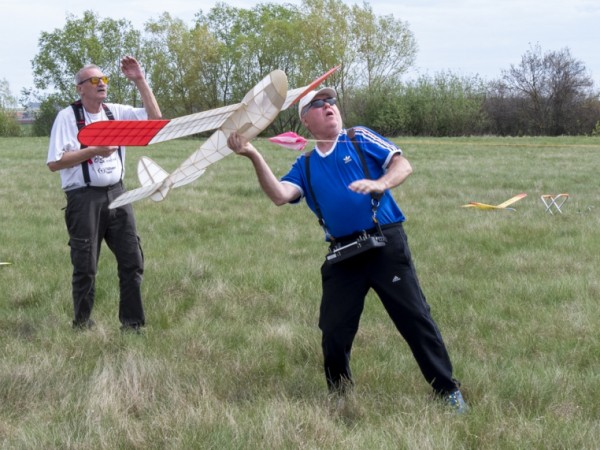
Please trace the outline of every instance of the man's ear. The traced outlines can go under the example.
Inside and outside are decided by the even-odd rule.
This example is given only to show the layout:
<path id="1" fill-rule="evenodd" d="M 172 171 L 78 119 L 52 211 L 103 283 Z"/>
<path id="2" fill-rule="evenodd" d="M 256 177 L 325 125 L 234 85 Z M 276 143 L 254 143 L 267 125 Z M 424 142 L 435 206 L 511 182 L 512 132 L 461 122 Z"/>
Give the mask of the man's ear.
<path id="1" fill-rule="evenodd" d="M 310 130 L 307 124 L 307 122 L 305 118 L 301 118 L 301 123 L 310 133 Z"/>

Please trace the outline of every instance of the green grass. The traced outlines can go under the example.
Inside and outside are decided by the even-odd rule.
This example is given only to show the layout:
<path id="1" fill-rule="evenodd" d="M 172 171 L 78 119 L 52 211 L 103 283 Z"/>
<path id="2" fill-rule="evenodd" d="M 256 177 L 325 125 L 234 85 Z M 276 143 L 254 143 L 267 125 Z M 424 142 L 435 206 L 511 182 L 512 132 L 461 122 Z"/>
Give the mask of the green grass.
<path id="1" fill-rule="evenodd" d="M 317 323 L 320 294 L 319 268 L 326 250 L 317 221 L 304 205 L 277 208 L 261 193 L 248 160 L 231 155 L 213 166 L 195 184 L 173 191 L 162 204 L 144 200 L 134 204 L 146 260 L 144 295 L 148 326 L 143 336 L 120 334 L 117 316 L 118 293 L 114 257 L 105 246 L 101 257 L 94 314 L 97 329 L 78 333 L 71 330 L 70 264 L 59 176 L 46 168 L 47 138 L 0 138 L 0 260 L 13 263 L 0 269 L 0 441 L 5 449 L 415 449 L 463 448 L 476 449 L 593 449 L 600 443 L 600 329 L 598 256 L 600 252 L 600 194 L 597 171 L 600 166 L 600 138 L 490 138 L 398 139 L 415 173 L 393 192 L 407 216 L 406 229 L 423 288 L 443 334 L 472 411 L 465 417 L 455 417 L 434 401 L 410 353 L 375 296 L 370 293 L 352 355 L 356 389 L 349 405 L 341 411 L 332 411 L 327 401 Z M 127 185 L 136 188 L 135 165 L 139 156 L 149 155 L 170 172 L 198 146 L 197 141 L 183 140 L 128 151 Z M 261 141 L 256 143 L 279 176 L 285 173 L 297 154 Z M 516 211 L 483 211 L 459 207 L 470 201 L 499 203 L 522 191 L 529 196 L 515 204 Z M 539 195 L 564 192 L 571 194 L 562 215 L 547 215 Z"/>

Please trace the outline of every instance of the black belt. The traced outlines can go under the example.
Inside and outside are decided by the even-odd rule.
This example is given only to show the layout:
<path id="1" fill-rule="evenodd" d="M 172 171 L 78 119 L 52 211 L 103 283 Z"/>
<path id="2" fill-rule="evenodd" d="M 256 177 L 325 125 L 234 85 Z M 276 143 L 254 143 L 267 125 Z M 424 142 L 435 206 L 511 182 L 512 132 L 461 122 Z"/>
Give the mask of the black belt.
<path id="1" fill-rule="evenodd" d="M 365 233 L 369 235 L 377 235 L 378 231 L 377 227 L 373 227 L 373 228 L 358 232 L 347 235 L 337 238 L 335 238 L 335 242 L 343 245 L 344 244 L 349 243 L 355 241 Z M 393 228 L 402 227 L 402 222 L 395 222 L 397 223 L 392 223 L 381 225 L 381 229 L 384 230 Z"/>
<path id="2" fill-rule="evenodd" d="M 94 186 L 90 185 L 86 186 L 87 188 L 97 190 L 107 191 L 120 187 L 122 187 L 123 184 L 122 181 L 119 181 L 119 182 L 112 185 L 104 186 Z"/>
<path id="3" fill-rule="evenodd" d="M 68 192 L 84 189 L 89 189 L 103 191 L 109 191 L 116 188 L 121 187 L 122 187 L 124 182 L 120 181 L 116 183 L 111 185 L 105 186 L 96 186 L 90 185 L 79 187 L 65 191 Z"/>

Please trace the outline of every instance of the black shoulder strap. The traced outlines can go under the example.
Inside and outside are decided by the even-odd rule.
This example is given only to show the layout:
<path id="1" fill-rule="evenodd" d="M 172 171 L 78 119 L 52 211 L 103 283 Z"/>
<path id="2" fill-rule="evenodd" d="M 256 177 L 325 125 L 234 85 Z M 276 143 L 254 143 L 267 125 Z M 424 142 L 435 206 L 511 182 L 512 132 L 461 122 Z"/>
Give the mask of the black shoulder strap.
<path id="1" fill-rule="evenodd" d="M 347 134 L 360 157 L 364 172 L 367 179 L 372 179 L 368 167 L 365 156 L 361 148 L 356 139 L 355 129 L 352 128 L 347 131 Z M 371 197 L 376 201 L 382 198 L 382 193 L 373 194 L 372 192 Z"/>
<path id="2" fill-rule="evenodd" d="M 78 130 L 81 130 L 85 125 L 85 116 L 83 107 L 82 103 L 80 99 L 71 104 L 75 115 Z M 88 185 L 91 183 L 90 178 L 88 164 L 90 164 L 92 160 L 88 160 L 81 163 L 82 171 L 83 172 L 84 182 Z M 108 107 L 103 103 L 102 106 L 104 111 L 106 115 L 109 120 L 115 120 L 114 116 Z M 122 158 L 121 147 L 119 147 L 118 152 L 119 157 L 122 164 Z M 81 149 L 88 147 L 82 144 Z"/>
<path id="3" fill-rule="evenodd" d="M 73 109 L 75 115 L 77 126 L 77 127 L 80 131 L 85 125 L 85 119 L 83 107 L 81 100 L 78 100 L 71 104 L 71 106 Z M 81 148 L 85 148 L 87 146 L 81 145 Z"/>
<path id="4" fill-rule="evenodd" d="M 106 115 L 109 120 L 115 120 L 115 119 L 112 113 L 106 104 L 103 103 L 102 106 L 104 111 Z"/>
<path id="5" fill-rule="evenodd" d="M 312 151 L 305 153 L 305 168 L 308 188 L 311 196 L 315 204 L 315 208 L 318 219 L 319 224 L 323 229 L 325 233 L 330 239 L 332 242 L 334 239 L 329 233 L 325 225 L 325 221 L 324 221 L 322 213 L 312 186 L 310 174 L 310 158 Z"/>

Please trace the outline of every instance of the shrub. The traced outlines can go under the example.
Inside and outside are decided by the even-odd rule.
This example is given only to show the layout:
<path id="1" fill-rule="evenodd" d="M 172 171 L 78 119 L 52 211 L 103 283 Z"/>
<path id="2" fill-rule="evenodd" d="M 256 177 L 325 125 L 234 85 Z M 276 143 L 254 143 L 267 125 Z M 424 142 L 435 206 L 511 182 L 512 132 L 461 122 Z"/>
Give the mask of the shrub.
<path id="1" fill-rule="evenodd" d="M 14 115 L 6 111 L 0 110 L 0 136 L 5 137 L 17 137 L 21 135 L 21 128 L 19 124 Z"/>

